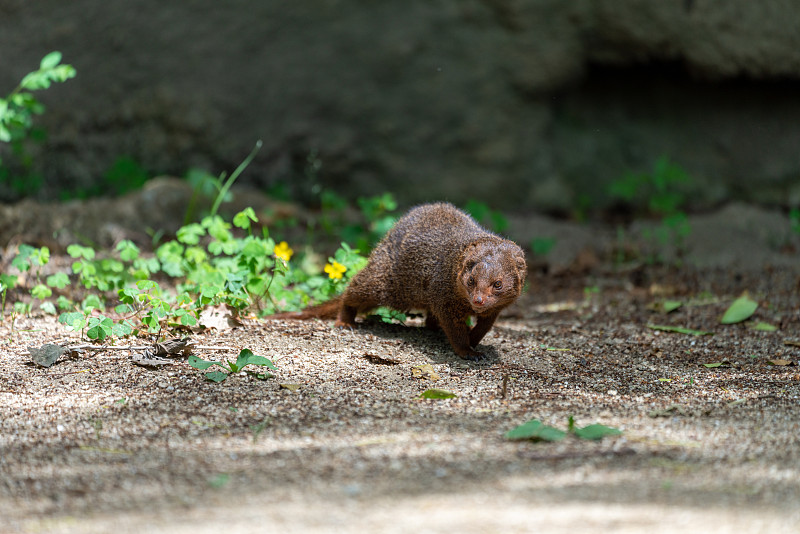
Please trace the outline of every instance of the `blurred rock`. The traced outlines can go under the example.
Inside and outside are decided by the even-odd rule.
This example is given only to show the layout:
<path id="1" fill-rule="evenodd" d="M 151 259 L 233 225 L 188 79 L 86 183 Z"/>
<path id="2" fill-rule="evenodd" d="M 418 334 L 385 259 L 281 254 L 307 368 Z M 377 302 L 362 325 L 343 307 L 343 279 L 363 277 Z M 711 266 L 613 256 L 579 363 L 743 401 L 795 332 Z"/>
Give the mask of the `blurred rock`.
<path id="1" fill-rule="evenodd" d="M 588 202 L 601 209 L 607 202 L 606 185 L 628 171 L 645 172 L 664 153 L 695 177 L 692 204 L 706 208 L 737 198 L 768 204 L 798 202 L 800 102 L 796 97 L 800 75 L 800 4 L 788 1 L 628 0 L 467 0 L 455 2 L 420 1 L 361 4 L 333 0 L 169 3 L 139 0 L 120 5 L 80 0 L 0 1 L 0 94 L 4 95 L 53 48 L 78 69 L 78 77 L 37 94 L 49 109 L 37 121 L 49 134 L 43 145 L 27 147 L 35 165 L 29 170 L 45 179 L 37 198 L 58 198 L 59 191 L 76 194 L 97 185 L 118 157 L 131 157 L 152 174 L 182 174 L 192 167 L 230 173 L 260 138 L 265 146 L 240 181 L 265 190 L 279 185 L 299 200 L 310 199 L 325 187 L 350 197 L 394 191 L 403 204 L 441 198 L 459 202 L 474 197 L 495 207 L 566 212 Z M 0 157 L 17 172 L 7 146 L 0 146 Z M 0 183 L 0 198 L 15 198 L 13 188 Z"/>

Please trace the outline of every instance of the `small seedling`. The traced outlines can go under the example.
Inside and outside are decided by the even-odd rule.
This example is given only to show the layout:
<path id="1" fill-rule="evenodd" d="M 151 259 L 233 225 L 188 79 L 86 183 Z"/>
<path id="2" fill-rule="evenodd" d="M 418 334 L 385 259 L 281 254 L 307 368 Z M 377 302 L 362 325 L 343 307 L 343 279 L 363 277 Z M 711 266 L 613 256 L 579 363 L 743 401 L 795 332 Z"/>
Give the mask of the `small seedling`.
<path id="1" fill-rule="evenodd" d="M 188 361 L 189 365 L 200 370 L 205 370 L 215 365 L 222 368 L 224 371 L 212 371 L 205 374 L 206 379 L 215 382 L 222 382 L 231 374 L 239 373 L 246 365 L 254 365 L 266 367 L 273 370 L 278 370 L 272 361 L 265 357 L 253 354 L 249 349 L 243 349 L 238 356 L 236 362 L 224 361 L 207 361 L 193 355 L 189 356 Z M 253 376 L 264 379 L 271 378 L 273 375 L 269 373 L 249 373 Z"/>
<path id="2" fill-rule="evenodd" d="M 259 423 L 251 426 L 253 433 L 253 443 L 255 443 L 258 437 L 262 431 L 268 427 L 271 422 L 271 420 L 268 416 Z"/>
<path id="3" fill-rule="evenodd" d="M 579 428 L 575 426 L 574 416 L 569 416 L 568 421 L 568 427 L 566 432 L 550 426 L 544 425 L 541 421 L 534 419 L 516 427 L 505 434 L 505 438 L 513 440 L 556 441 L 563 439 L 570 434 L 579 439 L 590 440 L 599 440 L 607 436 L 621 435 L 623 432 L 615 428 L 606 426 L 601 424 L 594 424 Z"/>
<path id="4" fill-rule="evenodd" d="M 558 441 L 562 439 L 566 436 L 566 432 L 549 426 L 544 425 L 541 421 L 534 419 L 516 427 L 505 434 L 506 439 L 517 440 L 526 439 L 536 441 Z"/>

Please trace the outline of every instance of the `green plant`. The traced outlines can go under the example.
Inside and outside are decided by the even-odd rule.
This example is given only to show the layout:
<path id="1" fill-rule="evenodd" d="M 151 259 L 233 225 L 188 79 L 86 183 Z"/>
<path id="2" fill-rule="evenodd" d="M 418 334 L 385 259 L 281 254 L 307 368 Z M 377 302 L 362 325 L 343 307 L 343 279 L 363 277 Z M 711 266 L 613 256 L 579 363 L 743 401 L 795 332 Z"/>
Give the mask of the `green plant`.
<path id="1" fill-rule="evenodd" d="M 685 239 L 691 232 L 691 227 L 683 207 L 687 198 L 686 187 L 691 181 L 689 174 L 680 166 L 670 161 L 666 156 L 662 156 L 655 162 L 652 173 L 627 173 L 621 178 L 611 183 L 608 189 L 609 195 L 634 206 L 646 206 L 647 214 L 658 217 L 661 223 L 653 229 L 647 229 L 642 232 L 645 240 L 654 244 L 653 249 L 648 256 L 649 261 L 664 261 L 662 252 L 665 246 L 671 244 L 678 259 L 685 253 Z"/>
<path id="2" fill-rule="evenodd" d="M 230 221 L 215 213 L 180 228 L 174 239 L 167 240 L 157 247 L 153 255 L 143 254 L 133 242 L 124 239 L 111 251 L 97 251 L 90 246 L 73 244 L 66 248 L 73 261 L 70 272 L 58 272 L 41 279 L 41 267 L 49 261 L 49 249 L 20 245 L 11 265 L 21 272 L 32 271 L 32 287 L 18 288 L 21 278 L 9 273 L 0 276 L 0 288 L 4 305 L 8 290 L 14 288 L 25 290 L 49 313 L 56 314 L 56 305 L 62 312 L 58 321 L 92 340 L 104 341 L 145 331 L 154 334 L 174 326 L 195 326 L 205 307 L 225 304 L 237 312 L 248 310 L 262 314 L 300 309 L 312 303 L 329 299 L 342 291 L 354 274 L 366 264 L 366 258 L 344 241 L 325 264 L 316 253 L 309 251 L 293 262 L 294 250 L 284 241 L 276 243 L 265 226 L 255 233 L 258 218 L 251 207 L 233 216 Z M 361 207 L 374 232 L 378 232 L 396 205 L 389 194 L 362 201 Z M 255 153 L 258 146 L 225 183 L 219 178 L 214 211 L 218 209 L 229 187 Z M 29 313 L 31 304 L 25 302 L 15 302 L 14 313 Z M 404 320 L 402 315 L 388 312 L 383 320 Z M 113 311 L 105 311 L 111 300 L 119 300 Z M 87 296 L 78 302 L 81 291 Z"/>
<path id="3" fill-rule="evenodd" d="M 262 141 L 258 140 L 249 154 L 237 167 L 228 178 L 225 172 L 216 177 L 203 170 L 197 169 L 190 169 L 185 178 L 193 186 L 193 193 L 185 213 L 184 222 L 187 224 L 194 220 L 197 214 L 197 202 L 202 197 L 215 198 L 209 214 L 213 216 L 217 214 L 222 203 L 229 200 L 231 196 L 230 189 L 241 174 L 251 162 L 263 145 Z"/>
<path id="4" fill-rule="evenodd" d="M 533 419 L 506 432 L 505 437 L 512 440 L 557 441 L 563 439 L 568 435 L 572 435 L 577 438 L 587 440 L 599 440 L 607 436 L 613 436 L 623 434 L 620 430 L 600 424 L 594 424 L 583 427 L 576 427 L 574 417 L 569 415 L 567 431 L 563 431 L 553 427 L 545 425 L 539 420 Z"/>
<path id="5" fill-rule="evenodd" d="M 76 76 L 76 70 L 70 65 L 60 64 L 62 57 L 61 52 L 55 51 L 48 54 L 41 60 L 39 69 L 26 75 L 15 89 L 4 99 L 0 99 L 0 142 L 9 142 L 23 138 L 29 133 L 33 123 L 33 115 L 43 114 L 45 108 L 31 93 L 31 91 L 46 89 L 54 82 L 63 82 Z"/>
<path id="6" fill-rule="evenodd" d="M 530 246 L 534 256 L 545 257 L 552 249 L 556 243 L 556 239 L 551 237 L 549 238 L 536 238 L 532 239 Z"/>
<path id="7" fill-rule="evenodd" d="M 118 157 L 104 175 L 105 180 L 101 187 L 104 189 L 96 192 L 107 194 L 118 195 L 141 188 L 150 177 L 147 172 L 134 158 L 127 156 Z"/>
<path id="8" fill-rule="evenodd" d="M 25 195 L 33 193 L 41 187 L 42 177 L 32 172 L 32 158 L 26 153 L 25 142 L 42 142 L 46 134 L 40 129 L 34 129 L 33 116 L 43 114 L 46 109 L 31 92 L 49 88 L 52 83 L 60 83 L 76 76 L 76 71 L 71 65 L 60 64 L 62 57 L 61 52 L 55 51 L 48 54 L 42 59 L 38 70 L 28 73 L 6 98 L 0 98 L 0 142 L 11 144 L 12 150 L 23 170 L 23 173 L 13 173 L 3 165 L 2 159 L 0 159 L 0 182 L 9 186 L 12 191 L 18 195 Z"/>
<path id="9" fill-rule="evenodd" d="M 686 193 L 681 190 L 680 185 L 690 183 L 690 176 L 683 168 L 669 160 L 666 156 L 662 156 L 655 162 L 652 173 L 636 173 L 628 172 L 621 178 L 611 183 L 609 187 L 609 192 L 612 198 L 619 198 L 636 205 L 646 205 L 649 212 L 654 214 L 667 215 L 672 214 L 680 210 L 686 199 Z"/>
<path id="10" fill-rule="evenodd" d="M 502 213 L 490 209 L 488 205 L 482 202 L 471 200 L 464 205 L 464 210 L 472 216 L 477 221 L 485 226 L 490 230 L 499 233 L 504 232 L 508 226 L 508 220 Z"/>
<path id="11" fill-rule="evenodd" d="M 792 232 L 796 234 L 800 234 L 800 208 L 792 208 L 789 213 L 790 225 Z"/>
<path id="12" fill-rule="evenodd" d="M 357 249 L 369 251 L 393 225 L 397 218 L 392 214 L 397 208 L 397 203 L 391 193 L 370 197 L 359 197 L 356 201 L 362 219 L 356 222 L 349 222 L 347 215 L 348 204 L 346 200 L 335 192 L 328 190 L 323 190 L 320 195 L 320 199 L 322 215 L 319 220 L 320 228 L 328 235 L 337 235 L 343 240 L 349 243 L 354 243 Z"/>
<path id="13" fill-rule="evenodd" d="M 200 370 L 206 370 L 215 365 L 223 369 L 222 371 L 212 371 L 205 374 L 206 379 L 215 382 L 221 382 L 228 378 L 229 375 L 237 373 L 244 369 L 247 365 L 253 365 L 265 367 L 274 370 L 278 370 L 272 361 L 265 357 L 253 354 L 249 349 L 242 349 L 237 358 L 236 362 L 231 362 L 227 360 L 219 361 L 206 361 L 194 355 L 189 356 L 188 361 L 189 365 Z M 267 372 L 261 373 L 247 372 L 258 379 L 264 379 L 271 378 L 273 375 Z"/>

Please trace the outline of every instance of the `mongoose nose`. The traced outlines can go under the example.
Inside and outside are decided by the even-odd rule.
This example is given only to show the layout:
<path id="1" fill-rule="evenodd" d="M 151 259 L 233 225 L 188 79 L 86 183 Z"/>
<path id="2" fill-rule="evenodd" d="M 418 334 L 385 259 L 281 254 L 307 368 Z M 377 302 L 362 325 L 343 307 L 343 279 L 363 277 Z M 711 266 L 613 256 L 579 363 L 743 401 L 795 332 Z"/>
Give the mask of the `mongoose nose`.
<path id="1" fill-rule="evenodd" d="M 484 303 L 484 298 L 478 295 L 473 298 L 473 303 L 478 306 L 482 306 Z"/>

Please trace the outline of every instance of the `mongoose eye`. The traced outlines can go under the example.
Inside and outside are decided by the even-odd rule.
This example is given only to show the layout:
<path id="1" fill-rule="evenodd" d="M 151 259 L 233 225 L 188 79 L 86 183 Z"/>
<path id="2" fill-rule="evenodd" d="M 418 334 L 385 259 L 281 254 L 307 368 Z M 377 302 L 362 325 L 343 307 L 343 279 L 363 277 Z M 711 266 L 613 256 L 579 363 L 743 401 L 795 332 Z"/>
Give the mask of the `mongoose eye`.
<path id="1" fill-rule="evenodd" d="M 475 285 L 475 281 L 474 277 L 470 277 L 467 282 L 470 287 Z"/>
<path id="2" fill-rule="evenodd" d="M 501 280 L 495 281 L 493 285 L 494 289 L 498 290 L 502 289 L 503 285 L 503 284 Z"/>

